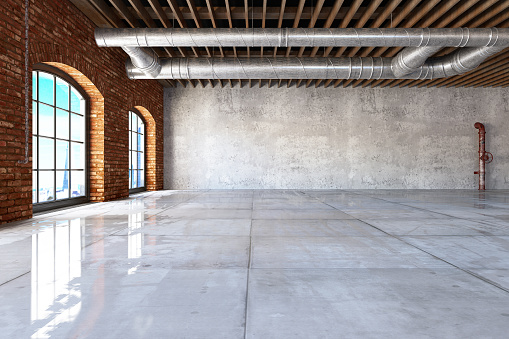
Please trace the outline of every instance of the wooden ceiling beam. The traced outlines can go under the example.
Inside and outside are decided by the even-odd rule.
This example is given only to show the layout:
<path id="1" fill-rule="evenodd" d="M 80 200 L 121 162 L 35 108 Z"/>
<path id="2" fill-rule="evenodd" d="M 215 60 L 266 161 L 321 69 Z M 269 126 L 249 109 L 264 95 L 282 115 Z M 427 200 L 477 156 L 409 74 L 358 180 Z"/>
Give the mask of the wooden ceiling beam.
<path id="1" fill-rule="evenodd" d="M 93 4 L 94 1 L 82 0 L 70 0 L 73 4 L 89 18 L 97 27 L 104 28 L 121 27 L 116 25 L 121 24 L 121 20 L 117 17 L 117 23 L 116 23 L 101 11 L 98 7 Z M 109 10 L 108 6 L 103 2 L 101 0 L 102 6 L 106 6 L 107 10 Z"/>
<path id="2" fill-rule="evenodd" d="M 318 0 L 314 8 L 313 7 L 313 12 L 312 17 L 308 25 L 308 28 L 314 28 L 318 17 L 320 14 L 325 0 Z M 307 47 L 303 46 L 299 48 L 299 51 L 297 57 L 302 57 L 306 48 Z M 299 79 L 296 86 L 299 87 L 303 79 Z"/>
<path id="3" fill-rule="evenodd" d="M 280 13 L 278 21 L 278 28 L 281 28 L 282 26 L 283 17 L 286 4 L 286 0 L 281 0 Z M 277 55 L 277 47 L 274 47 L 273 56 L 274 59 Z M 268 84 L 269 89 L 271 86 L 271 79 L 269 79 Z M 280 79 L 277 86 L 280 87 L 281 81 Z"/>
<path id="4" fill-rule="evenodd" d="M 497 15 L 500 8 L 499 6 L 495 6 L 487 12 L 484 12 L 491 7 L 486 7 L 485 4 L 483 6 L 479 6 L 473 9 L 466 17 L 469 17 L 469 21 L 474 19 L 483 13 L 482 20 L 476 19 L 473 23 L 480 22 L 482 23 L 488 20 Z M 429 86 L 434 86 L 445 81 L 442 79 L 437 79 L 435 80 L 430 80 L 418 81 L 418 87 Z M 462 27 L 466 22 L 462 20 L 459 20 L 449 27 L 454 28 Z M 456 48 L 447 48 L 443 50 L 437 55 L 445 55 L 453 52 Z M 496 4 L 496 1 L 491 2 L 487 1 L 485 2 L 488 3 L 492 6 Z M 477 27 L 470 24 L 466 27 Z M 414 87 L 411 83 L 408 87 Z M 485 16 L 488 12 L 490 16 Z M 464 77 L 461 74 L 459 78 Z M 493 57 L 489 58 L 492 59 Z"/>
<path id="5" fill-rule="evenodd" d="M 212 25 L 213 28 L 217 28 L 216 22 L 214 14 L 214 10 L 211 5 L 210 0 L 206 0 L 206 2 L 209 13 L 210 18 Z M 222 47 L 219 47 L 219 49 L 221 57 L 224 57 L 225 55 Z M 213 86 L 212 83 L 211 85 Z"/>
<path id="6" fill-rule="evenodd" d="M 362 0 L 354 0 L 354 1 L 348 9 L 347 13 L 340 23 L 341 24 L 337 27 L 340 28 L 346 28 L 349 26 L 350 22 L 359 9 L 360 5 L 362 4 Z M 326 48 L 324 52 L 323 57 L 328 57 L 328 56 L 333 49 L 334 48 L 330 46 Z M 327 79 L 324 86 L 327 87 L 332 81 L 332 79 Z M 345 49 L 340 48 L 336 53 L 337 56 L 341 55 L 343 50 Z M 321 81 L 314 85 L 320 86 Z"/>
<path id="7" fill-rule="evenodd" d="M 123 2 L 122 0 L 109 0 L 110 2 L 124 20 L 126 20 L 128 24 L 132 27 L 138 27 L 138 21 L 136 17 L 134 16 Z"/>
<path id="8" fill-rule="evenodd" d="M 403 25 L 404 28 L 410 28 L 417 24 L 420 20 L 426 16 L 428 19 L 424 19 L 424 23 L 430 24 L 440 17 L 452 7 L 458 0 L 447 1 L 436 7 L 440 2 L 440 0 L 431 0 L 425 2 L 425 5 L 420 8 L 415 14 L 410 13 L 410 20 L 406 20 Z M 378 56 L 392 57 L 396 55 L 402 48 L 391 48 L 385 47 L 380 49 L 375 55 Z M 374 86 L 379 84 L 381 88 L 389 84 L 392 80 L 388 81 L 386 80 L 384 81 L 375 81 Z M 419 26 L 422 27 L 429 27 L 427 26 Z"/>
<path id="9" fill-rule="evenodd" d="M 392 18 L 390 22 L 383 27 L 387 28 L 398 27 L 399 24 L 405 19 L 407 15 L 413 11 L 422 0 L 411 0 L 410 2 L 406 3 L 400 12 L 396 14 L 395 18 Z M 355 87 L 362 83 L 363 88 L 369 85 L 373 80 L 358 80 L 354 83 L 353 87 Z M 364 49 L 363 54 L 367 56 L 376 48 L 374 47 L 369 47 Z"/>
<path id="10" fill-rule="evenodd" d="M 299 23 L 302 15 L 305 2 L 305 0 L 299 0 L 299 3 L 297 11 L 294 18 L 293 26 L 291 27 L 296 28 L 300 27 L 299 26 Z M 287 47 L 286 54 L 287 55 L 284 56 L 289 57 L 291 51 L 291 47 Z M 287 83 L 287 87 L 289 88 L 291 86 L 292 80 L 293 79 L 289 79 Z"/>
<path id="11" fill-rule="evenodd" d="M 98 12 L 99 12 L 110 22 L 113 27 L 118 28 L 122 28 L 127 27 L 115 11 L 115 10 L 108 6 L 105 1 L 101 0 L 89 0 L 90 4 L 92 4 Z"/>
<path id="12" fill-rule="evenodd" d="M 355 23 L 355 28 L 359 28 L 364 27 L 369 18 L 375 11 L 380 5 L 382 1 L 380 0 L 375 0 L 370 3 L 370 4 L 359 20 Z M 361 47 L 357 47 L 355 48 L 351 48 L 348 54 L 347 53 L 347 57 L 353 57 L 357 53 L 360 48 Z M 353 80 L 354 79 L 348 79 L 343 82 L 343 87 L 347 87 Z"/>
<path id="13" fill-rule="evenodd" d="M 456 19 L 462 15 L 478 2 L 480 0 L 468 0 L 456 8 L 452 11 L 448 11 L 456 4 L 453 2 L 449 3 L 442 8 L 438 8 L 437 11 L 436 16 L 438 19 L 443 18 L 439 21 L 433 21 L 433 16 L 427 19 L 422 25 L 426 24 L 433 25 L 430 27 L 437 28 L 443 28 L 451 22 Z M 407 80 L 401 79 L 391 83 L 391 87 L 394 87 Z M 439 14 L 444 13 L 443 16 Z M 427 25 L 422 27 L 428 27 Z"/>
<path id="14" fill-rule="evenodd" d="M 341 8 L 343 4 L 344 0 L 336 0 L 328 16 L 326 21 L 323 26 L 323 28 L 330 28 L 337 14 Z M 310 57 L 315 57 L 320 47 L 314 47 L 310 53 Z M 319 86 L 320 84 L 324 79 L 319 79 L 315 81 L 315 88 Z M 308 87 L 312 80 L 308 80 L 306 87 Z M 325 53 L 325 48 L 324 51 Z"/>

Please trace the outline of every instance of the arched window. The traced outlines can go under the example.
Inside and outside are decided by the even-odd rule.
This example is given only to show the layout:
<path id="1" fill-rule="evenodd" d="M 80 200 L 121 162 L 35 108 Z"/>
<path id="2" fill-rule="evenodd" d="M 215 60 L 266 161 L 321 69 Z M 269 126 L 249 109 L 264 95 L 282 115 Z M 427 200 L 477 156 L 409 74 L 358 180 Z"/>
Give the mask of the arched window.
<path id="1" fill-rule="evenodd" d="M 43 67 L 33 71 L 33 100 L 32 104 L 33 120 L 32 130 L 33 134 L 33 195 L 34 211 L 38 211 L 88 201 L 87 174 L 87 142 L 87 128 L 86 117 L 87 103 L 84 92 L 64 73 L 49 67 Z"/>
<path id="2" fill-rule="evenodd" d="M 129 166 L 129 188 L 131 193 L 141 191 L 145 189 L 145 124 L 140 113 L 135 110 L 129 112 Z"/>

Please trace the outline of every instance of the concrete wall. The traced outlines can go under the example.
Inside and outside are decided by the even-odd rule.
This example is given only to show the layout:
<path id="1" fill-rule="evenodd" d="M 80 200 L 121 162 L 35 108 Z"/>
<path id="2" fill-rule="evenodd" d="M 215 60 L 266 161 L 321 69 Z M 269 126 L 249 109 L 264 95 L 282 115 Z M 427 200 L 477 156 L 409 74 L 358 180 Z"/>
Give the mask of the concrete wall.
<path id="1" fill-rule="evenodd" d="M 423 89 L 261 88 L 178 88 L 165 90 L 165 174 L 164 185 L 166 189 L 189 189 L 196 188 L 229 189 L 249 188 L 362 189 L 366 188 L 477 189 L 478 177 L 473 173 L 478 167 L 478 134 L 474 126 L 475 121 L 484 122 L 487 132 L 487 150 L 494 154 L 495 160 L 487 166 L 487 188 L 509 189 L 509 107 L 506 89 Z"/>

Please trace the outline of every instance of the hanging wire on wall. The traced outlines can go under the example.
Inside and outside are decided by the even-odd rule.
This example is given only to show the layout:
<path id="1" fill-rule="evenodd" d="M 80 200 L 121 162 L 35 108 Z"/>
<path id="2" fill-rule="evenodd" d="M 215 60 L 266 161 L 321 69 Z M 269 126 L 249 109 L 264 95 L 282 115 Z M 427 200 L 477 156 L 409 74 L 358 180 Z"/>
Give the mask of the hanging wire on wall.
<path id="1" fill-rule="evenodd" d="M 28 65 L 29 61 L 29 0 L 25 0 L 25 160 L 19 160 L 18 163 L 23 164 L 27 164 L 29 160 L 29 100 L 28 96 L 29 88 L 29 69 Z"/>

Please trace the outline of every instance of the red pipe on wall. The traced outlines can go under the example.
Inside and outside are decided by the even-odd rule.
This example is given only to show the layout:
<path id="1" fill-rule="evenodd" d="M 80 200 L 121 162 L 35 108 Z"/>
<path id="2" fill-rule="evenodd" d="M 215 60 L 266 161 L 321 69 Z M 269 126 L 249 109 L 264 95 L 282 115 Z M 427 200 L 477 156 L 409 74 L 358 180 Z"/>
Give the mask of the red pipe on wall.
<path id="1" fill-rule="evenodd" d="M 476 122 L 474 126 L 477 129 L 479 129 L 479 171 L 474 172 L 475 174 L 479 174 L 479 190 L 485 190 L 485 176 L 486 178 L 485 165 L 486 163 L 490 163 L 493 159 L 493 155 L 490 153 L 485 151 L 485 134 L 486 134 L 484 125 L 480 122 Z"/>

